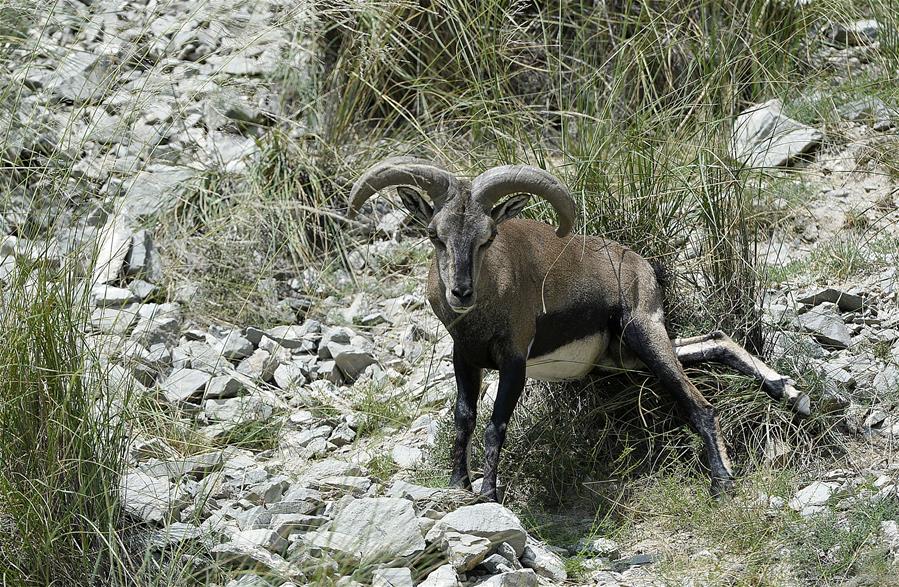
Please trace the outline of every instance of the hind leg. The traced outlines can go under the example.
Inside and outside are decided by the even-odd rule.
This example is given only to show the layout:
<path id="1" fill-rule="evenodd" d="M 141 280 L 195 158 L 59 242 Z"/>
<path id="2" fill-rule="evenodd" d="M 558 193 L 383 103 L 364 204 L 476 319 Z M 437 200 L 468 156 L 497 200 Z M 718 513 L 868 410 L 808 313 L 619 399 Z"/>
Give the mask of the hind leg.
<path id="1" fill-rule="evenodd" d="M 712 494 L 717 497 L 733 490 L 733 473 L 714 408 L 688 379 L 669 339 L 664 325 L 649 314 L 635 314 L 622 325 L 622 338 L 628 347 L 660 381 L 664 388 L 673 395 L 693 430 L 702 437 L 707 462 L 710 468 Z"/>
<path id="2" fill-rule="evenodd" d="M 810 401 L 808 396 L 795 389 L 792 380 L 778 373 L 720 331 L 716 331 L 707 335 L 681 339 L 675 339 L 672 343 L 676 354 L 681 363 L 685 365 L 708 362 L 718 362 L 757 379 L 771 398 L 778 400 L 785 399 L 797 414 L 805 416 L 810 415 Z"/>

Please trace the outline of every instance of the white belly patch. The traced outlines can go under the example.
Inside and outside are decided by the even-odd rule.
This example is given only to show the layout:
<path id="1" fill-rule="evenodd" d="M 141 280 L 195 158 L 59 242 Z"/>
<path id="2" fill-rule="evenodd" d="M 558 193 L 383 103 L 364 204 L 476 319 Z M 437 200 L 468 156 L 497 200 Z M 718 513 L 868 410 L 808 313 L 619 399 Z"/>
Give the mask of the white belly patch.
<path id="1" fill-rule="evenodd" d="M 526 372 L 527 377 L 545 381 L 557 381 L 581 378 L 594 368 L 600 355 L 605 351 L 609 341 L 609 334 L 596 334 L 567 344 L 551 352 L 541 356 L 527 359 Z"/>

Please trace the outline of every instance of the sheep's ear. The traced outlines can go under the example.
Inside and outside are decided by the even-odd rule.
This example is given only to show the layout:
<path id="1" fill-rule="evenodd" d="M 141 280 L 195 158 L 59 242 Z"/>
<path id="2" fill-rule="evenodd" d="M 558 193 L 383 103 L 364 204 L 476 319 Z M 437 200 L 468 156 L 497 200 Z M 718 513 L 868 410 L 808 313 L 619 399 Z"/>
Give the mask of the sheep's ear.
<path id="1" fill-rule="evenodd" d="M 497 224 L 516 216 L 521 212 L 530 200 L 530 194 L 520 194 L 511 197 L 496 205 L 491 211 L 491 215 L 495 223 Z"/>
<path id="2" fill-rule="evenodd" d="M 414 218 L 424 226 L 430 224 L 434 211 L 432 205 L 415 189 L 403 186 L 397 186 L 397 192 L 404 205 Z"/>

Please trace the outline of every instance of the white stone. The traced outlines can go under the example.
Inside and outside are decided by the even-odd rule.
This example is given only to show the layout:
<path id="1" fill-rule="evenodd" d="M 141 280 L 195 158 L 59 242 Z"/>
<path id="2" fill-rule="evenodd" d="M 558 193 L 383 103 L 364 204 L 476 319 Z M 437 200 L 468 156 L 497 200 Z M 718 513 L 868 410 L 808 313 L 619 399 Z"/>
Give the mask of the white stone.
<path id="1" fill-rule="evenodd" d="M 482 581 L 475 583 L 476 587 L 536 587 L 538 584 L 538 578 L 535 572 L 530 569 L 523 569 L 492 576 Z"/>
<path id="2" fill-rule="evenodd" d="M 391 458 L 400 468 L 405 469 L 415 468 L 422 461 L 423 455 L 422 451 L 417 448 L 399 444 L 394 446 L 391 452 Z"/>
<path id="3" fill-rule="evenodd" d="M 125 511 L 145 521 L 155 523 L 166 522 L 176 517 L 190 502 L 189 496 L 167 479 L 154 477 L 140 471 L 134 471 L 124 475 L 120 482 L 120 490 Z"/>
<path id="4" fill-rule="evenodd" d="M 815 481 L 797 492 L 795 496 L 791 499 L 788 505 L 792 509 L 799 512 L 803 515 L 809 515 L 821 511 L 836 489 L 839 487 L 840 483 L 836 482 L 829 482 Z"/>
<path id="5" fill-rule="evenodd" d="M 818 145 L 824 136 L 820 131 L 802 124 L 782 114 L 782 102 L 777 98 L 764 103 L 752 106 L 741 113 L 736 120 L 734 132 L 734 158 L 751 167 L 774 167 L 786 165 L 798 155 L 809 151 Z"/>
<path id="6" fill-rule="evenodd" d="M 410 568 L 403 567 L 401 568 L 388 568 L 376 569 L 372 574 L 372 587 L 412 587 L 414 585 Z"/>
<path id="7" fill-rule="evenodd" d="M 557 583 L 561 583 L 567 580 L 567 574 L 564 563 L 561 557 L 547 549 L 544 545 L 528 536 L 521 562 L 524 567 L 532 569 L 540 576 L 551 580 Z"/>
<path id="8" fill-rule="evenodd" d="M 447 564 L 439 567 L 430 573 L 417 587 L 461 587 L 458 574 L 452 566 Z"/>
<path id="9" fill-rule="evenodd" d="M 388 562 L 407 559 L 423 552 L 426 545 L 421 535 L 411 501 L 394 498 L 365 498 L 354 500 L 340 510 L 329 525 L 306 535 L 310 544 L 365 563 L 374 562 Z"/>
<path id="10" fill-rule="evenodd" d="M 513 548 L 519 557 L 523 554 L 527 535 L 521 523 L 513 513 L 498 503 L 484 503 L 461 507 L 448 514 L 437 523 L 427 536 L 429 541 L 435 541 L 445 532 L 450 531 L 487 538 L 493 544 L 497 546 L 503 542 L 508 542 Z"/>
<path id="11" fill-rule="evenodd" d="M 193 398 L 199 399 L 211 378 L 210 374 L 194 369 L 180 369 L 175 371 L 159 385 L 167 401 L 171 403 L 181 403 Z"/>

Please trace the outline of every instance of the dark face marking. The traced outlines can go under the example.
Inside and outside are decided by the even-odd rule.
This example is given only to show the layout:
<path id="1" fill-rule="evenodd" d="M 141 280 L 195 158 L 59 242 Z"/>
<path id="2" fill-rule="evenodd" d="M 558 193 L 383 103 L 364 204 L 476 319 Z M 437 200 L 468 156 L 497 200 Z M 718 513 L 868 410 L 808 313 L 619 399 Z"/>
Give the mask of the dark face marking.
<path id="1" fill-rule="evenodd" d="M 441 280 L 446 288 L 445 295 L 448 306 L 456 313 L 465 314 L 475 306 L 477 286 L 483 259 L 497 232 L 497 225 L 521 212 L 531 196 L 526 194 L 514 195 L 487 211 L 482 203 L 472 198 L 469 183 L 461 183 L 452 193 L 448 193 L 442 206 L 436 210 L 414 189 L 400 185 L 397 190 L 405 206 L 416 219 L 427 225 L 429 237 L 435 248 L 437 265 Z"/>
<path id="2" fill-rule="evenodd" d="M 483 259 L 487 250 L 496 234 L 496 224 L 480 205 L 469 198 L 459 198 L 449 202 L 434 215 L 428 229 L 430 238 L 435 247 L 437 264 L 441 279 L 446 287 L 445 295 L 448 304 L 453 311 L 462 314 L 471 310 L 476 302 L 476 291 Z"/>

